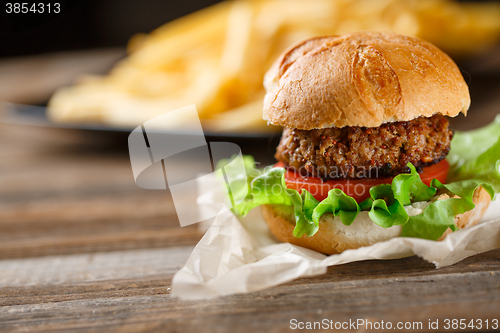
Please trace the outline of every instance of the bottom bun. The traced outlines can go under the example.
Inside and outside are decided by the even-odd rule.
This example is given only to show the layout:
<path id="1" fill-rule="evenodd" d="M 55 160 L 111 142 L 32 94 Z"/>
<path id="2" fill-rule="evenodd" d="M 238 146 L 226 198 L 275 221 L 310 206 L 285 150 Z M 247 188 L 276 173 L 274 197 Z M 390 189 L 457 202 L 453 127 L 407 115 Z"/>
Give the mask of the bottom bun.
<path id="1" fill-rule="evenodd" d="M 361 211 L 350 226 L 344 225 L 338 217 L 334 217 L 331 213 L 325 214 L 321 217 L 317 233 L 311 237 L 304 235 L 300 238 L 293 237 L 293 231 L 295 224 L 292 206 L 264 205 L 261 207 L 264 218 L 271 231 L 278 240 L 318 251 L 327 254 L 337 254 L 349 249 L 354 249 L 375 244 L 401 235 L 402 226 L 395 226 L 388 228 L 383 228 L 374 223 L 369 217 L 367 211 Z M 488 207 L 491 200 L 488 192 L 481 187 L 474 192 L 473 201 L 476 207 L 472 210 L 456 216 L 455 223 L 459 229 L 472 226 L 479 222 Z M 409 216 L 419 215 L 431 202 L 419 202 L 406 207 L 405 208 Z M 435 199 L 438 200 L 449 198 L 445 193 Z M 448 229 L 439 240 L 443 238 L 452 231 Z"/>

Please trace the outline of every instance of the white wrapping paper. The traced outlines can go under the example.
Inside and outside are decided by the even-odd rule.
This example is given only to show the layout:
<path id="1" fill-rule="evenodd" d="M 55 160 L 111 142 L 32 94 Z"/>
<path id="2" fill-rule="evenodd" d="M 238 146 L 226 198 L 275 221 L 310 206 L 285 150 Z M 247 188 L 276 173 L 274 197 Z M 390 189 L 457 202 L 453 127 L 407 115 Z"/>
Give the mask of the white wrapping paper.
<path id="1" fill-rule="evenodd" d="M 258 208 L 253 210 L 244 218 L 237 218 L 230 210 L 218 215 L 193 251 L 184 267 L 173 278 L 171 295 L 186 299 L 197 299 L 255 291 L 290 281 L 297 278 L 325 274 L 328 266 L 369 259 L 393 259 L 416 255 L 434 264 L 438 268 L 450 265 L 472 255 L 500 247 L 500 199 L 491 204 L 481 222 L 473 227 L 452 233 L 440 242 L 414 238 L 405 238 L 399 237 L 367 247 L 345 251 L 341 254 L 329 256 L 291 244 L 277 242 L 268 230 Z M 199 184 L 200 192 L 198 203 L 205 209 L 212 209 L 216 212 L 221 210 L 224 204 L 220 202 L 220 194 L 214 193 L 212 184 L 207 182 Z"/>

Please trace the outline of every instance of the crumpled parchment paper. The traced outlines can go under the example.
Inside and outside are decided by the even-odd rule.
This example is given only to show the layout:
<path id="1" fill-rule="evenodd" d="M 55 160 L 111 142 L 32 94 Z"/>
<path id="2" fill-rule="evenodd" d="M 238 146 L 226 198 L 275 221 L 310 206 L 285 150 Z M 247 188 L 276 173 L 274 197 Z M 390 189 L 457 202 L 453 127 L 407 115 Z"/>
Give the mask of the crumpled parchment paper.
<path id="1" fill-rule="evenodd" d="M 216 217 L 204 236 L 196 246 L 185 265 L 173 278 L 171 294 L 186 299 L 199 299 L 232 294 L 256 291 L 290 281 L 297 278 L 325 274 L 328 266 L 369 259 L 394 259 L 417 255 L 434 264 L 438 268 L 448 266 L 472 255 L 500 247 L 500 200 L 492 202 L 481 222 L 473 227 L 452 233 L 440 242 L 414 238 L 399 237 L 367 247 L 345 251 L 340 254 L 328 256 L 302 247 L 286 243 L 280 243 L 273 237 L 263 219 L 258 208 L 254 209 L 245 218 L 237 218 L 220 199 L 225 196 L 214 192 L 215 186 L 205 178 L 205 182 L 199 184 L 200 194 L 198 198 L 199 209 L 206 209 L 221 213 Z"/>

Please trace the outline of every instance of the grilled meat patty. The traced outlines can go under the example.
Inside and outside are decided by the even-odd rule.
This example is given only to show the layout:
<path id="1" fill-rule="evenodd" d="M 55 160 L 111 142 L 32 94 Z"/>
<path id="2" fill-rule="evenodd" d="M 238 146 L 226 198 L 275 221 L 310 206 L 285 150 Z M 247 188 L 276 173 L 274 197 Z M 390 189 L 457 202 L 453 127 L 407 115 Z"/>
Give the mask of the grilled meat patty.
<path id="1" fill-rule="evenodd" d="M 438 162 L 445 158 L 449 151 L 453 133 L 449 128 L 449 122 L 444 116 L 435 115 L 428 118 L 420 117 L 410 121 L 387 123 L 375 128 L 357 127 L 330 128 L 310 130 L 285 129 L 275 155 L 276 159 L 284 162 L 285 166 L 299 172 L 302 176 L 316 176 L 324 179 L 355 178 L 377 178 L 394 176 L 401 173 L 409 173 L 408 162 L 412 163 L 418 170 L 424 167 Z"/>

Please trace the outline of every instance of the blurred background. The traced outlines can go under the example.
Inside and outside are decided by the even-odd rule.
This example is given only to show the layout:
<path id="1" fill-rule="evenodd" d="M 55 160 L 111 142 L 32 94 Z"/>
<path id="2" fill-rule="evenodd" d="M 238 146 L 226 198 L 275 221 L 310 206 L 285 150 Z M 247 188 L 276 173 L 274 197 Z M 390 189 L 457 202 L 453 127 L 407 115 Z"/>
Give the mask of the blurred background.
<path id="1" fill-rule="evenodd" d="M 471 114 L 481 111 L 481 116 L 453 120 L 457 129 L 468 129 L 480 126 L 486 120 L 492 120 L 500 103 L 497 98 L 500 66 L 500 1 L 408 0 L 318 0 L 312 1 L 290 0 L 244 0 L 234 1 L 196 0 L 179 2 L 150 0 L 144 1 L 70 1 L 60 0 L 60 13 L 18 13 L 1 12 L 0 17 L 0 100 L 27 105 L 49 106 L 45 108 L 8 107 L 2 118 L 5 122 L 78 129 L 97 129 L 107 132 L 125 132 L 164 112 L 195 103 L 205 131 L 212 136 L 266 138 L 279 135 L 280 129 L 266 124 L 261 118 L 263 93 L 262 77 L 277 56 L 293 43 L 311 36 L 338 34 L 362 30 L 390 31 L 420 37 L 433 43 L 445 51 L 457 62 L 470 86 L 473 101 Z M 188 132 L 191 119 L 180 118 L 164 126 L 166 130 Z"/>
<path id="2" fill-rule="evenodd" d="M 59 15 L 55 14 L 51 16 L 46 14 L 9 15 L 4 10 L 0 14 L 0 46 L 0 58 L 30 55 L 52 52 L 95 48 L 118 47 L 124 47 L 132 35 L 140 32 L 147 33 L 170 21 L 217 3 L 217 0 L 195 0 L 182 2 L 149 0 L 140 1 L 126 0 L 109 0 L 105 1 L 91 0 L 60 0 L 64 11 Z"/>

